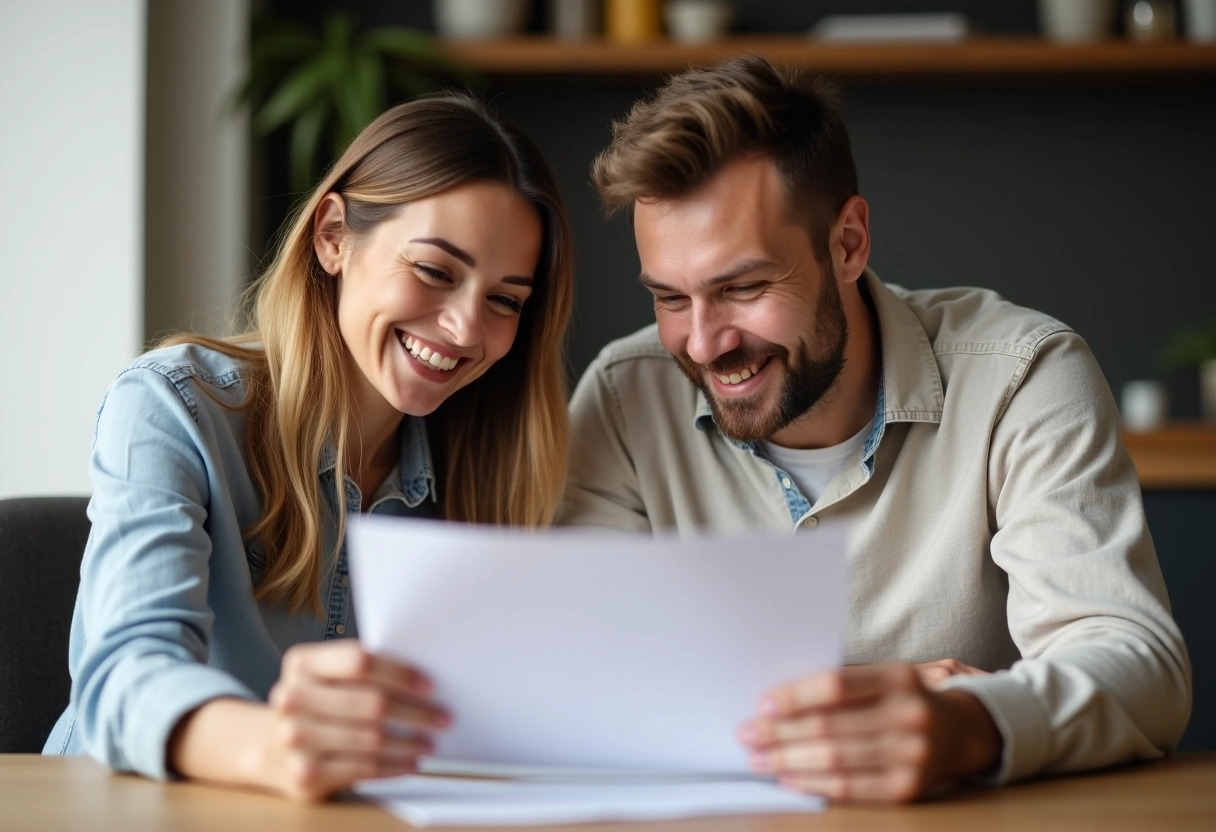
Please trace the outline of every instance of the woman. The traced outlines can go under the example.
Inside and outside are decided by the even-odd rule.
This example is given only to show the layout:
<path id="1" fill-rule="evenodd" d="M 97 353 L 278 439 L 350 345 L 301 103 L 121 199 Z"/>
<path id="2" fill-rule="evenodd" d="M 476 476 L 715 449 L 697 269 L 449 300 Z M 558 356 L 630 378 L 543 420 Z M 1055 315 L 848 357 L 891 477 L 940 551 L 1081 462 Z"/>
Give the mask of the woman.
<path id="1" fill-rule="evenodd" d="M 305 799 L 321 798 L 359 779 L 408 773 L 450 716 L 430 698 L 422 672 L 366 653 L 355 642 L 344 541 L 344 517 L 359 511 L 535 526 L 551 521 L 563 483 L 567 431 L 562 343 L 571 303 L 568 232 L 558 191 L 534 146 L 465 96 L 446 96 L 400 104 L 363 130 L 300 210 L 271 267 L 255 287 L 253 327 L 231 340 L 182 335 L 132 363 L 112 385 L 98 413 L 92 459 L 91 535 L 84 557 L 70 644 L 73 700 L 48 739 L 45 753 L 87 753 L 117 769 L 258 787 Z"/>

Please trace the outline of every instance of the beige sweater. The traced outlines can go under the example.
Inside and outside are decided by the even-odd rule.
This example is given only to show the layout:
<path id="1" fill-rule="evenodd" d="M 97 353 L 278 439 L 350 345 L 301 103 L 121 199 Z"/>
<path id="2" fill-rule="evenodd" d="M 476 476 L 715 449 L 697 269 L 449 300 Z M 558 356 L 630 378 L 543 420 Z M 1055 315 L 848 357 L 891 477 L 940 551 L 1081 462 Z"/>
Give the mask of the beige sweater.
<path id="1" fill-rule="evenodd" d="M 703 396 L 681 373 L 650 327 L 606 347 L 581 380 L 571 402 L 574 436 L 568 492 L 560 522 L 633 529 L 811 531 L 820 518 L 844 518 L 851 526 L 849 611 L 845 650 L 846 663 L 953 658 L 995 673 L 947 681 L 976 695 L 987 706 L 1005 739 L 999 781 L 1159 757 L 1178 742 L 1191 705 L 1191 671 L 1147 528 L 1135 471 L 1120 441 L 1117 409 L 1099 369 L 1083 340 L 1061 323 L 975 288 L 908 292 L 865 276 L 881 330 L 883 371 L 874 431 L 808 512 L 792 518 L 789 479 L 749 447 L 735 444 L 717 431 Z"/>

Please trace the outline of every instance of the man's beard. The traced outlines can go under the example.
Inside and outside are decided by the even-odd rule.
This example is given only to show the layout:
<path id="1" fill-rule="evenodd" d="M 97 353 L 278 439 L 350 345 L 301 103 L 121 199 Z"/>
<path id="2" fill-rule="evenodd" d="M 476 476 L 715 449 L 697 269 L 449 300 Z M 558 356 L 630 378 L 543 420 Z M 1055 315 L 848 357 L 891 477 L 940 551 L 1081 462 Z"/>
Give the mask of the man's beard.
<path id="1" fill-rule="evenodd" d="M 825 269 L 814 328 L 798 340 L 796 357 L 792 361 L 790 349 L 772 343 L 758 348 L 739 348 L 721 356 L 710 365 L 700 365 L 683 356 L 673 356 L 681 369 L 702 391 L 710 404 L 715 422 L 723 434 L 738 442 L 754 442 L 769 438 L 811 410 L 830 391 L 844 367 L 849 327 L 832 269 Z M 777 370 L 772 364 L 776 362 L 785 371 L 775 405 L 765 410 L 754 397 L 720 399 L 706 377 L 706 370 L 715 375 L 726 375 L 767 360 L 770 365 L 764 368 L 768 373 Z"/>

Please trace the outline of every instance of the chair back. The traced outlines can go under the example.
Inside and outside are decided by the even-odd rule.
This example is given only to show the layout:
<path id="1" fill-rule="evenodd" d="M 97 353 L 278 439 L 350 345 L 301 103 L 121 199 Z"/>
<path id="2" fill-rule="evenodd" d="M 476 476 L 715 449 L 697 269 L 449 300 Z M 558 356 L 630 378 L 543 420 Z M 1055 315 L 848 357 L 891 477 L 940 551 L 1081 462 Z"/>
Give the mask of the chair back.
<path id="1" fill-rule="evenodd" d="M 91 526 L 86 512 L 88 497 L 21 497 L 0 500 L 0 753 L 39 753 L 54 723 L 69 702 L 68 641 L 83 552 Z"/>

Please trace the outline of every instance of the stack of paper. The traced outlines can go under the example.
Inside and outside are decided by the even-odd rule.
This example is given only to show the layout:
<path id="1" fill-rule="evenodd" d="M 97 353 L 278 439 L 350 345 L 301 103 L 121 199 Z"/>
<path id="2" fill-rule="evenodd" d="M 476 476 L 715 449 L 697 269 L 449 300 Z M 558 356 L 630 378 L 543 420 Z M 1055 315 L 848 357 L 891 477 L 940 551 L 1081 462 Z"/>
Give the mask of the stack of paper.
<path id="1" fill-rule="evenodd" d="M 517 824 L 608 819 L 662 818 L 701 814 L 815 811 L 820 801 L 788 793 L 751 775 L 737 733 L 766 689 L 839 661 L 845 587 L 845 532 L 829 523 L 795 536 L 756 539 L 674 538 L 567 530 L 525 532 L 430 521 L 351 517 L 348 538 L 358 630 L 367 649 L 419 666 L 435 683 L 434 697 L 454 714 L 453 728 L 435 735 L 437 750 L 428 770 L 456 772 L 466 777 L 417 777 L 362 784 L 359 789 L 415 824 Z M 504 775 L 510 779 L 470 779 L 467 775 Z"/>
<path id="2" fill-rule="evenodd" d="M 622 820 L 662 820 L 701 815 L 803 813 L 822 811 L 824 799 L 785 792 L 772 783 L 753 781 L 611 782 L 477 780 L 421 776 L 361 782 L 358 793 L 381 804 L 384 808 L 415 826 L 508 826 Z"/>

